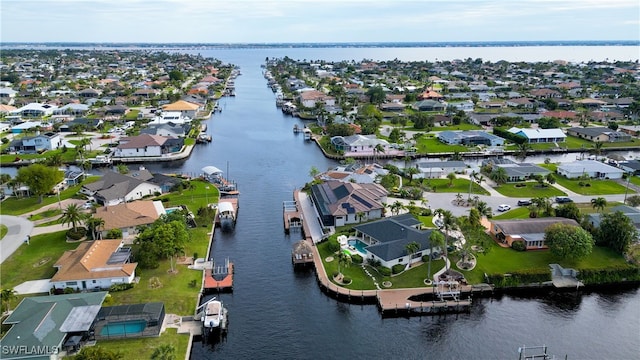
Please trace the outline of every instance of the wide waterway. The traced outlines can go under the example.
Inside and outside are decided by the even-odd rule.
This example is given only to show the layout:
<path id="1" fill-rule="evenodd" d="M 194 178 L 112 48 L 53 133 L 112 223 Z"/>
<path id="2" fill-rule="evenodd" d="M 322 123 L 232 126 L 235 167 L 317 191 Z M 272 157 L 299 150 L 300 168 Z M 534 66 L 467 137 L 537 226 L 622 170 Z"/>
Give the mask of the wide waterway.
<path id="1" fill-rule="evenodd" d="M 274 105 L 274 97 L 263 78 L 260 66 L 266 57 L 286 56 L 303 59 L 406 59 L 397 55 L 425 49 L 233 49 L 202 52 L 204 56 L 210 56 L 241 66 L 242 74 L 236 81 L 236 97 L 220 100 L 223 111 L 207 122 L 214 143 L 198 146 L 191 157 L 183 163 L 147 167 L 166 172 L 182 172 L 197 175 L 205 165 L 214 165 L 229 172 L 229 177 L 238 182 L 241 194 L 238 222 L 234 234 L 217 233 L 211 251 L 217 261 L 229 257 L 236 265 L 234 293 L 220 295 L 230 313 L 229 335 L 220 343 L 195 343 L 191 358 L 268 359 L 362 358 L 383 359 L 517 359 L 518 346 L 548 345 L 551 354 L 570 359 L 636 359 L 640 350 L 640 294 L 639 290 L 587 293 L 551 293 L 532 298 L 508 296 L 492 299 L 475 299 L 470 314 L 414 318 L 381 318 L 376 307 L 346 304 L 327 297 L 319 290 L 313 272 L 297 273 L 293 271 L 290 258 L 291 245 L 300 238 L 295 234 L 287 236 L 283 233 L 282 202 L 292 199 L 292 191 L 309 180 L 311 166 L 324 170 L 335 163 L 324 158 L 314 145 L 293 134 L 292 127 L 298 120 L 283 115 Z M 482 57 L 488 59 L 486 47 L 475 52 L 465 48 L 451 58 Z M 498 48 L 497 58 L 514 59 L 519 56 L 516 49 Z M 530 50 L 536 54 L 542 51 L 567 51 L 561 47 Z M 562 54 L 550 54 L 545 59 L 563 58 Z M 599 50 L 589 58 L 597 59 Z"/>

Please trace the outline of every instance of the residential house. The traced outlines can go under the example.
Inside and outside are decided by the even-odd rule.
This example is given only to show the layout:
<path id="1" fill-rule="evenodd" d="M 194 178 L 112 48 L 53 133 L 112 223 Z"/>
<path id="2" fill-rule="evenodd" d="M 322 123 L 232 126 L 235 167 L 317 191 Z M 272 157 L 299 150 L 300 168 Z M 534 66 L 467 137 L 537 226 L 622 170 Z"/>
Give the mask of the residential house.
<path id="1" fill-rule="evenodd" d="M 99 129 L 103 124 L 103 120 L 99 119 L 91 118 L 76 118 L 63 124 L 59 128 L 59 132 L 74 132 L 77 126 L 81 126 L 86 131 L 95 131 Z"/>
<path id="2" fill-rule="evenodd" d="M 620 131 L 628 134 L 632 136 L 640 136 L 640 126 L 638 125 L 620 125 L 618 129 Z"/>
<path id="3" fill-rule="evenodd" d="M 529 109 L 533 109 L 534 108 L 536 104 L 535 100 L 528 98 L 526 98 L 522 97 L 524 98 L 519 98 L 509 99 L 505 102 L 507 106 L 512 107 Z"/>
<path id="4" fill-rule="evenodd" d="M 341 226 L 379 218 L 383 215 L 384 206 L 388 193 L 386 189 L 378 184 L 360 184 L 348 182 L 334 181 L 327 181 L 323 183 L 312 185 L 311 192 L 313 203 L 320 217 L 321 223 L 325 226 Z"/>
<path id="5" fill-rule="evenodd" d="M 77 94 L 80 98 L 84 99 L 95 98 L 101 97 L 102 91 L 91 88 L 87 88 L 82 90 Z"/>
<path id="6" fill-rule="evenodd" d="M 420 173 L 413 176 L 415 178 L 440 178 L 445 176 L 450 173 L 465 173 L 468 167 L 466 163 L 462 161 L 426 161 L 420 162 L 415 166 L 420 170 Z"/>
<path id="7" fill-rule="evenodd" d="M 432 231 L 437 231 L 430 229 L 422 229 L 422 223 L 412 215 L 408 213 L 354 226 L 355 236 L 358 240 L 366 245 L 363 258 L 374 261 L 380 261 L 381 265 L 390 268 L 398 264 L 409 266 L 413 263 L 422 261 L 422 256 L 431 254 L 430 243 L 429 239 Z M 407 253 L 406 245 L 414 242 L 418 244 L 418 251 L 412 254 Z M 439 247 L 434 249 L 436 252 L 440 251 Z"/>
<path id="8" fill-rule="evenodd" d="M 628 134 L 624 132 L 615 131 L 607 127 L 574 127 L 567 130 L 567 134 L 594 142 L 623 142 L 630 141 L 632 137 Z"/>
<path id="9" fill-rule="evenodd" d="M 170 122 L 169 123 L 157 124 L 151 124 L 144 128 L 140 130 L 140 134 L 146 134 L 177 138 L 181 137 L 183 138 L 187 136 L 191 128 L 191 124 L 174 124 Z"/>
<path id="10" fill-rule="evenodd" d="M 131 201 L 138 200 L 157 193 L 162 193 L 161 187 L 153 182 L 154 176 L 147 170 L 136 170 L 124 175 L 114 171 L 107 172 L 97 181 L 83 185 L 80 192 L 89 196 L 93 196 L 98 203 L 105 206 L 114 205 L 127 201 Z"/>
<path id="11" fill-rule="evenodd" d="M 507 178 L 507 182 L 514 182 L 526 180 L 538 175 L 543 176 L 547 176 L 550 172 L 549 170 L 531 163 L 517 163 L 511 160 L 504 158 L 498 158 L 494 159 L 487 159 L 483 160 L 482 165 L 483 167 L 489 165 L 492 167 L 499 167 L 505 169 Z"/>
<path id="12" fill-rule="evenodd" d="M 514 127 L 508 130 L 510 132 L 522 136 L 527 139 L 527 143 L 551 143 L 564 142 L 566 138 L 565 134 L 562 130 L 557 128 L 553 129 L 544 129 L 538 128 L 534 129 L 528 128 L 520 128 Z"/>
<path id="13" fill-rule="evenodd" d="M 446 103 L 441 102 L 433 100 L 423 100 L 418 102 L 413 105 L 413 108 L 419 111 L 444 111 L 445 107 L 446 107 Z"/>
<path id="14" fill-rule="evenodd" d="M 51 150 L 55 150 L 62 146 L 62 138 L 58 133 L 48 132 L 39 135 L 20 138 L 11 141 L 8 148 L 10 152 L 29 153 L 33 153 Z"/>
<path id="15" fill-rule="evenodd" d="M 465 112 L 472 112 L 474 109 L 474 105 L 473 101 L 469 100 L 465 101 L 459 102 L 448 102 L 447 104 L 447 108 L 451 107 L 457 110 L 461 110 Z"/>
<path id="16" fill-rule="evenodd" d="M 537 99 L 556 98 L 561 98 L 562 94 L 558 91 L 553 89 L 545 88 L 542 88 L 538 89 L 534 89 L 528 92 L 533 97 Z"/>
<path id="17" fill-rule="evenodd" d="M 184 139 L 160 136 L 156 135 L 143 134 L 136 136 L 121 138 L 120 143 L 115 149 L 114 153 L 114 157 L 138 157 L 161 156 L 172 153 L 181 151 L 184 144 Z"/>
<path id="18" fill-rule="evenodd" d="M 6 360 L 13 359 L 56 360 L 63 358 L 64 350 L 78 350 L 77 345 L 80 340 L 88 338 L 94 321 L 100 310 L 102 304 L 108 293 L 104 292 L 88 292 L 58 295 L 25 297 L 16 308 L 2 323 L 6 326 L 11 326 L 0 341 L 0 349 L 3 349 L 2 358 Z"/>
<path id="19" fill-rule="evenodd" d="M 640 210 L 636 208 L 625 205 L 619 205 L 611 208 L 610 211 L 611 213 L 620 212 L 625 216 L 629 218 L 634 226 L 638 232 L 637 234 L 640 234 Z M 602 213 L 593 213 L 588 215 L 589 223 L 595 227 L 595 228 L 599 228 L 600 224 L 602 220 Z"/>
<path id="20" fill-rule="evenodd" d="M 160 124 L 164 124 L 171 123 L 175 125 L 191 123 L 192 118 L 183 116 L 182 112 L 178 111 L 163 111 L 156 113 L 157 115 L 146 125 Z"/>
<path id="21" fill-rule="evenodd" d="M 73 166 L 65 170 L 64 175 L 64 184 L 67 186 L 72 186 L 80 184 L 86 175 L 83 169 L 79 167 Z"/>
<path id="22" fill-rule="evenodd" d="M 370 184 L 376 182 L 380 176 L 386 175 L 390 172 L 378 164 L 369 164 L 362 166 L 355 164 L 351 165 L 342 165 L 318 175 L 317 178 L 327 181 L 334 180 L 345 182 L 353 182 L 361 184 Z"/>
<path id="23" fill-rule="evenodd" d="M 82 116 L 86 115 L 89 111 L 89 106 L 85 104 L 69 103 L 53 111 L 53 115 L 65 115 Z"/>
<path id="24" fill-rule="evenodd" d="M 504 139 L 484 131 L 476 130 L 471 130 L 469 131 L 443 131 L 437 134 L 437 138 L 442 142 L 446 144 L 457 145 L 475 146 L 479 145 L 496 146 L 500 146 L 504 145 Z"/>
<path id="25" fill-rule="evenodd" d="M 373 153 L 377 145 L 381 145 L 384 151 L 380 155 L 386 153 L 391 149 L 389 143 L 385 140 L 379 139 L 374 135 L 352 135 L 350 136 L 335 136 L 331 138 L 331 142 L 336 150 L 345 152 L 346 153 L 355 153 L 359 152 L 368 153 Z"/>
<path id="26" fill-rule="evenodd" d="M 637 160 L 633 159 L 635 160 L 622 161 L 618 163 L 619 167 L 627 174 L 640 175 L 640 160 Z"/>
<path id="27" fill-rule="evenodd" d="M 581 160 L 573 162 L 561 164 L 557 169 L 558 173 L 570 179 L 580 178 L 582 176 L 587 175 L 591 178 L 602 179 L 621 179 L 624 172 L 622 169 L 608 165 L 599 161 L 593 160 Z"/>
<path id="28" fill-rule="evenodd" d="M 316 90 L 306 90 L 308 91 L 303 91 L 299 93 L 298 99 L 303 106 L 309 108 L 314 108 L 318 102 L 324 105 L 335 106 L 335 98 L 324 93 Z"/>
<path id="29" fill-rule="evenodd" d="M 184 117 L 195 118 L 198 112 L 204 109 L 202 105 L 182 100 L 177 100 L 179 101 L 162 106 L 163 112 L 178 112 Z"/>
<path id="30" fill-rule="evenodd" d="M 547 248 L 544 237 L 546 229 L 553 224 L 559 223 L 578 227 L 579 225 L 576 220 L 558 217 L 548 217 L 544 218 L 517 219 L 507 220 L 491 220 L 489 232 L 496 240 L 511 247 L 515 241 L 523 241 L 527 250 L 542 249 Z"/>
<path id="31" fill-rule="evenodd" d="M 71 288 L 75 290 L 105 290 L 110 288 L 112 284 L 124 283 L 128 284 L 134 282 L 137 263 L 130 263 L 131 248 L 123 246 L 123 240 L 99 240 L 82 242 L 76 249 L 66 251 L 54 265 L 57 270 L 50 281 L 55 289 Z"/>
<path id="32" fill-rule="evenodd" d="M 140 200 L 127 203 L 121 203 L 116 205 L 97 208 L 94 217 L 104 220 L 104 224 L 101 228 L 101 232 L 100 236 L 104 239 L 110 230 L 117 229 L 121 230 L 123 235 L 123 239 L 129 239 L 137 234 L 139 226 L 150 225 L 166 212 L 161 201 L 150 201 Z"/>
<path id="33" fill-rule="evenodd" d="M 444 96 L 437 92 L 429 89 L 418 95 L 418 100 L 440 100 L 444 98 Z"/>
<path id="34" fill-rule="evenodd" d="M 3 104 L 0 103 L 0 115 L 6 115 L 11 113 L 15 111 L 17 108 L 11 105 Z"/>
<path id="35" fill-rule="evenodd" d="M 13 105 L 15 100 L 16 95 L 18 92 L 10 88 L 2 87 L 0 89 L 0 104 Z"/>
<path id="36" fill-rule="evenodd" d="M 20 115 L 24 117 L 43 117 L 53 115 L 53 112 L 58 108 L 56 106 L 48 104 L 30 103 L 15 110 L 10 114 L 15 115 Z"/>

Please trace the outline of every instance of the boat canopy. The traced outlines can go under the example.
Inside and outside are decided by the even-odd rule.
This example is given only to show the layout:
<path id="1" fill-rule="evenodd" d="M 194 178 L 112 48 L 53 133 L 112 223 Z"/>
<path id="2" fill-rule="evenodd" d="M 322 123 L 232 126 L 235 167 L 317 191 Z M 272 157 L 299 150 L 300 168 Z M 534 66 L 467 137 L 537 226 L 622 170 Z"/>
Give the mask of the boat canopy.
<path id="1" fill-rule="evenodd" d="M 221 202 L 218 204 L 218 208 L 220 213 L 234 213 L 235 211 L 233 206 L 232 203 L 228 202 Z"/>
<path id="2" fill-rule="evenodd" d="M 206 166 L 201 169 L 207 176 L 221 174 L 224 172 L 218 168 L 214 166 Z"/>

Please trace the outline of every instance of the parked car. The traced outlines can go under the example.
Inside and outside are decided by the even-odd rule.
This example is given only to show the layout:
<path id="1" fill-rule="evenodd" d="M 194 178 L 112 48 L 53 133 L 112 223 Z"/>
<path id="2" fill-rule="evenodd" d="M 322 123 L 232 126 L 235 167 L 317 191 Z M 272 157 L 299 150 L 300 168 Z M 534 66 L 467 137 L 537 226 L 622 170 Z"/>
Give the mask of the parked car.
<path id="1" fill-rule="evenodd" d="M 502 204 L 497 207 L 497 209 L 498 211 L 503 212 L 507 211 L 511 209 L 511 206 L 506 204 Z"/>
<path id="2" fill-rule="evenodd" d="M 527 206 L 532 204 L 532 201 L 530 200 L 519 200 L 517 203 L 518 206 Z"/>
<path id="3" fill-rule="evenodd" d="M 557 202 L 555 203 L 569 203 L 574 201 L 568 197 L 562 196 L 558 196 L 560 197 L 556 197 L 555 201 Z"/>

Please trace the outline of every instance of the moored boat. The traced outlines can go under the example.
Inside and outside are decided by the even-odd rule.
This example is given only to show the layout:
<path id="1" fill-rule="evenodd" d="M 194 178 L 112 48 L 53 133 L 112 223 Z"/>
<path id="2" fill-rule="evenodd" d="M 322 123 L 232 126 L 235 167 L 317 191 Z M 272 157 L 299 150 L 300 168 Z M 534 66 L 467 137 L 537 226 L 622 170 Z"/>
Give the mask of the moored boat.
<path id="1" fill-rule="evenodd" d="M 227 309 L 224 307 L 222 302 L 214 297 L 200 307 L 203 308 L 203 312 L 201 316 L 202 325 L 205 331 L 211 332 L 217 330 L 226 330 L 227 326 Z"/>

